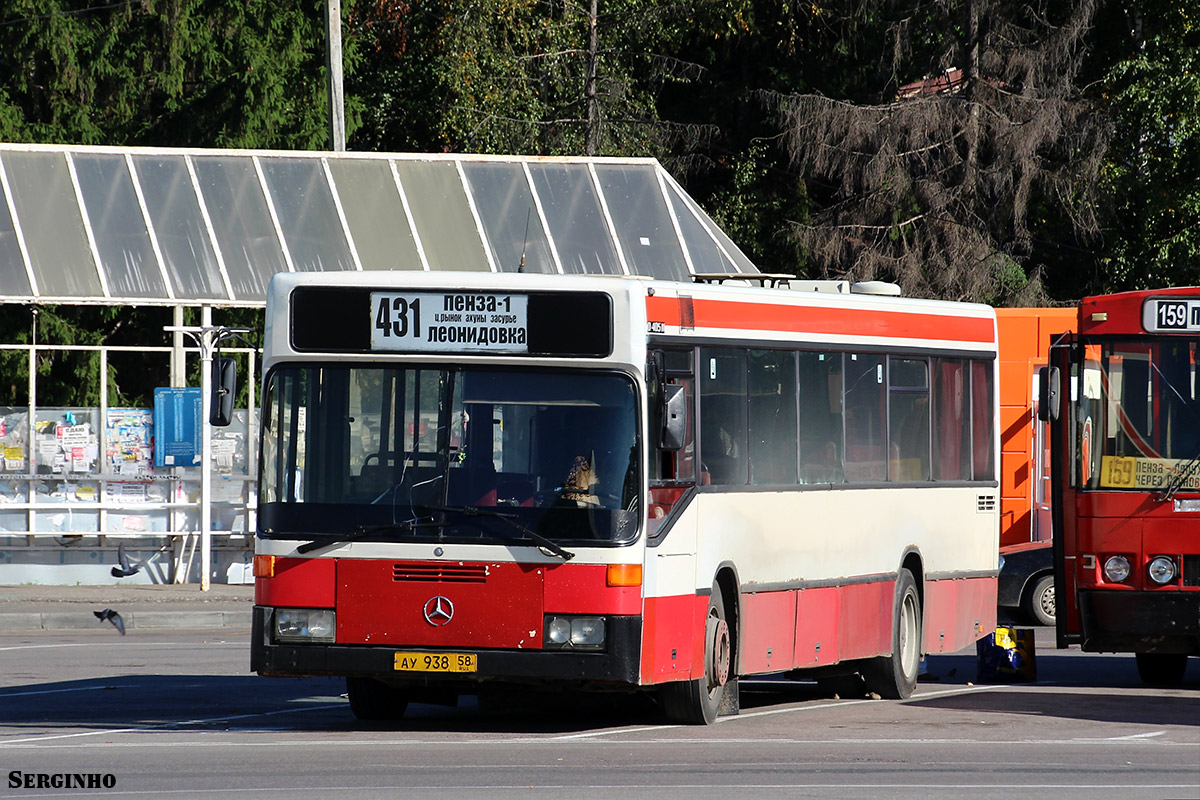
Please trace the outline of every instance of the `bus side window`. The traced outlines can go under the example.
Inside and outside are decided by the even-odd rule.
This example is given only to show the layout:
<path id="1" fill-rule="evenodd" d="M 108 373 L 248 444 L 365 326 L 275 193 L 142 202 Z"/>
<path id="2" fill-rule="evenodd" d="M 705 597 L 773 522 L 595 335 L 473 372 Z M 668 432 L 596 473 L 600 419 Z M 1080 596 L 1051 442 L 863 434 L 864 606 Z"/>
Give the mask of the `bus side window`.
<path id="1" fill-rule="evenodd" d="M 840 483 L 844 480 L 842 455 L 844 451 L 842 403 L 842 353 L 799 352 L 798 385 L 799 393 L 799 482 L 803 484 Z"/>
<path id="2" fill-rule="evenodd" d="M 647 443 L 651 453 L 651 482 L 691 482 L 696 480 L 695 460 L 694 381 L 692 374 L 692 350 L 666 350 L 653 353 L 654 365 L 647 373 L 651 376 L 649 401 L 651 417 L 651 440 Z M 663 422 L 660 416 L 662 399 L 658 391 L 658 380 L 673 385 L 682 386 L 684 391 L 684 434 L 682 446 L 675 450 L 661 449 L 660 433 Z"/>
<path id="3" fill-rule="evenodd" d="M 845 361 L 845 428 L 846 444 L 844 469 L 846 480 L 853 482 L 877 482 L 887 480 L 886 403 L 885 356 L 870 354 L 847 354 Z"/>
<path id="4" fill-rule="evenodd" d="M 797 483 L 797 407 L 796 355 L 793 351 L 775 350 L 749 350 L 749 373 L 750 481 L 756 485 L 791 485 Z"/>
<path id="5" fill-rule="evenodd" d="M 967 362 L 962 359 L 934 358 L 933 363 L 932 390 L 933 424 L 933 480 L 967 481 L 972 479 L 970 399 L 968 392 Z"/>
<path id="6" fill-rule="evenodd" d="M 700 445 L 701 469 L 709 472 L 712 485 L 744 485 L 748 483 L 747 426 L 747 384 L 746 351 L 726 348 L 702 348 L 700 362 L 701 393 L 700 398 Z"/>

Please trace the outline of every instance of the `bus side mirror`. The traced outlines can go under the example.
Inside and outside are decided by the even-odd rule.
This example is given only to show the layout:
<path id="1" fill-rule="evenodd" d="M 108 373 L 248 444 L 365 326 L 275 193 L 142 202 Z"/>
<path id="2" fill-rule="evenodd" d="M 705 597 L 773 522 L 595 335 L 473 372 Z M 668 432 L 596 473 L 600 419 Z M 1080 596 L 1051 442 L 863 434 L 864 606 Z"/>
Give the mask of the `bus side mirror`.
<path id="1" fill-rule="evenodd" d="M 685 386 L 678 384 L 666 384 L 662 387 L 663 406 L 662 410 L 663 424 L 660 440 L 660 449 L 668 451 L 677 451 L 684 446 L 686 434 L 686 401 Z"/>
<path id="2" fill-rule="evenodd" d="M 1043 422 L 1058 421 L 1060 413 L 1060 372 L 1058 367 L 1041 367 L 1039 371 L 1039 392 L 1038 419 Z"/>
<path id="3" fill-rule="evenodd" d="M 211 425 L 221 427 L 228 426 L 232 423 L 237 380 L 237 371 L 235 359 L 227 357 L 218 357 L 213 360 L 212 366 L 209 421 Z"/>

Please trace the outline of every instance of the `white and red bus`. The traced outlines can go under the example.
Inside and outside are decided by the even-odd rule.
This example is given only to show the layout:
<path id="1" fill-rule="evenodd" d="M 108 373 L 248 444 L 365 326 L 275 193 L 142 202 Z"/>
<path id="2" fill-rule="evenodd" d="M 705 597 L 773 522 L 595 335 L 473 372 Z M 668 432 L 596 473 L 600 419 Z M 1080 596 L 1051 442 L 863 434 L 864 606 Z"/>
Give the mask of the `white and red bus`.
<path id="1" fill-rule="evenodd" d="M 276 275 L 269 288 L 266 327 L 252 668 L 264 675 L 346 675 L 351 709 L 360 718 L 396 717 L 413 702 L 448 702 L 501 685 L 657 692 L 668 719 L 701 724 L 737 710 L 739 676 L 786 672 L 793 676 L 859 673 L 881 695 L 902 699 L 914 690 L 921 653 L 957 651 L 993 630 L 995 620 L 998 534 L 996 320 L 988 307 L 903 298 L 599 276 L 406 272 Z"/>
<path id="2" fill-rule="evenodd" d="M 1058 646 L 1079 645 L 1084 651 L 1135 653 L 1139 674 L 1147 683 L 1177 683 L 1184 677 L 1188 655 L 1200 656 L 1200 377 L 1197 366 L 1200 343 L 1200 287 L 1133 292 L 1086 298 L 1079 304 L 1077 334 L 1066 334 L 1049 349 L 1049 367 L 1043 370 L 1040 413 L 1051 422 L 1052 522 L 1057 604 L 1056 623 Z"/>

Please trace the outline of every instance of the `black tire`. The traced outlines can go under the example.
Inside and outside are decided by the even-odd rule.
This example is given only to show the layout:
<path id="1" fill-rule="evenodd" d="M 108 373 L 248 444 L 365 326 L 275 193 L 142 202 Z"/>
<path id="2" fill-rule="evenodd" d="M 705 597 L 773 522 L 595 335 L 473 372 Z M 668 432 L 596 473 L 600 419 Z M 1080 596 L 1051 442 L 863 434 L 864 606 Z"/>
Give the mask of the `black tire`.
<path id="1" fill-rule="evenodd" d="M 1056 622 L 1056 609 L 1054 589 L 1054 578 L 1052 574 L 1046 574 L 1037 578 L 1022 599 L 1022 614 L 1034 624 L 1044 626 L 1054 626 Z"/>
<path id="2" fill-rule="evenodd" d="M 1138 675 L 1145 684 L 1167 686 L 1182 683 L 1186 669 L 1188 656 L 1184 654 L 1170 653 L 1135 653 Z"/>
<path id="3" fill-rule="evenodd" d="M 865 665 L 862 674 L 867 688 L 885 698 L 902 699 L 909 697 L 916 688 L 920 664 L 922 623 L 920 599 L 912 573 L 906 569 L 901 569 L 895 586 L 892 634 L 892 654 L 872 659 Z"/>
<path id="4" fill-rule="evenodd" d="M 718 585 L 714 583 L 711 595 L 703 633 L 705 642 L 704 675 L 696 680 L 674 682 L 664 685 L 660 691 L 660 697 L 665 715 L 669 721 L 684 724 L 712 724 L 716 719 L 730 679 L 732 670 L 732 637 L 726 617 L 722 594 Z"/>
<path id="5" fill-rule="evenodd" d="M 365 721 L 388 721 L 401 719 L 406 711 L 409 700 L 407 691 L 393 687 L 371 678 L 352 676 L 346 678 L 348 698 L 352 712 L 357 719 Z"/>

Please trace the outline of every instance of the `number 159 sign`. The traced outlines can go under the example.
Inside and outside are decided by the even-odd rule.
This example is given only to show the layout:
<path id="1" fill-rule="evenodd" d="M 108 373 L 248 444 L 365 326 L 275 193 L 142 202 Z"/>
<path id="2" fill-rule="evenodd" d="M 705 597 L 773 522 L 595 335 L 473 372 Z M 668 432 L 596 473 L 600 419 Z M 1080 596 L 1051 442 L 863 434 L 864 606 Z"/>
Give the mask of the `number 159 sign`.
<path id="1" fill-rule="evenodd" d="M 1144 329 L 1148 332 L 1183 332 L 1192 333 L 1200 330 L 1200 300 L 1189 298 L 1177 299 L 1154 299 L 1146 301 L 1143 307 L 1142 320 Z"/>
<path id="2" fill-rule="evenodd" d="M 376 292 L 371 294 L 372 321 L 371 325 L 371 349 L 381 351 L 420 352 L 528 352 L 527 296 L 507 294 L 451 293 L 390 293 Z"/>

